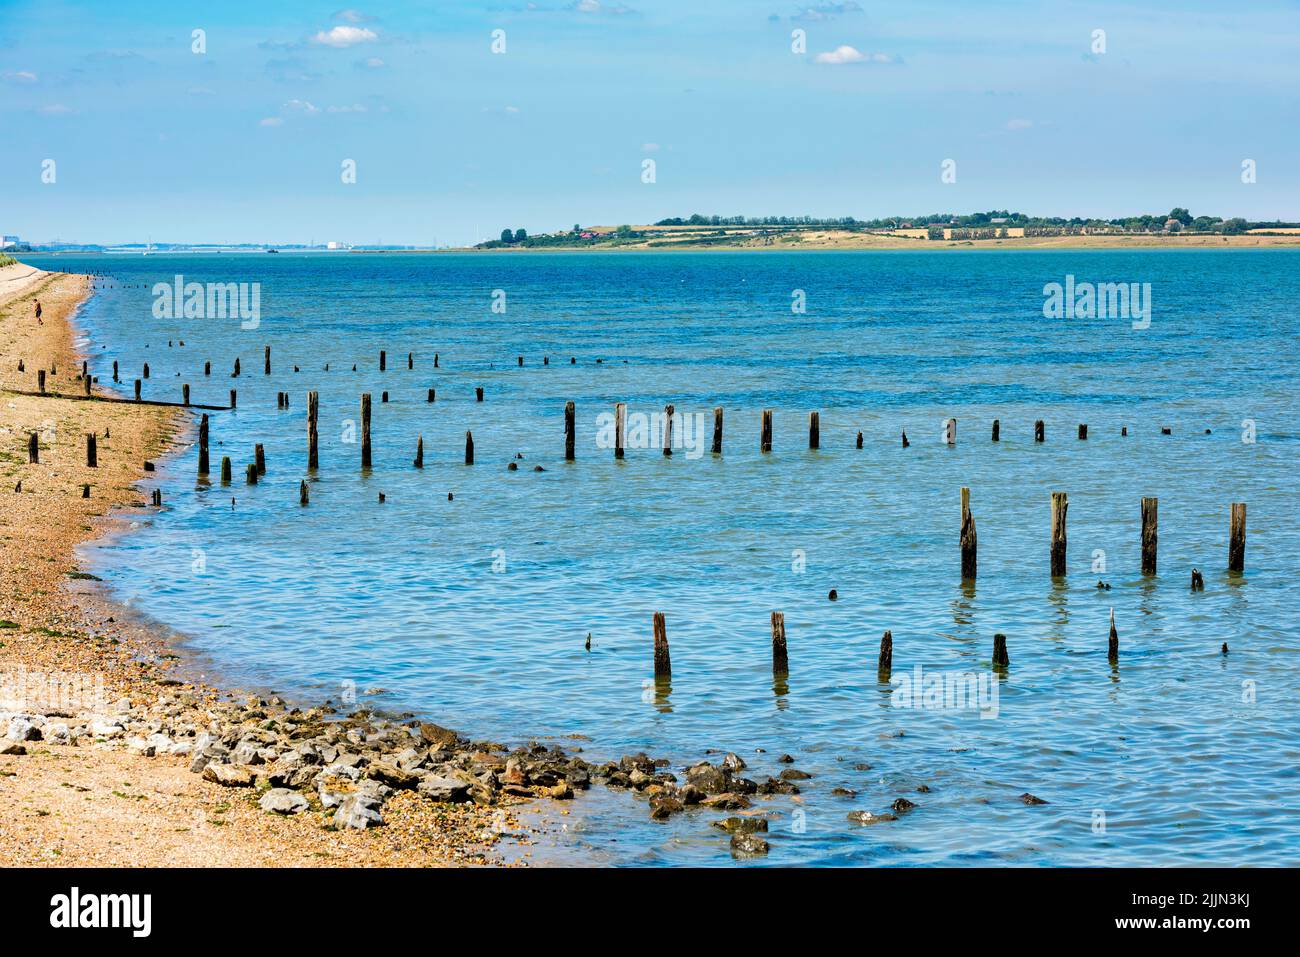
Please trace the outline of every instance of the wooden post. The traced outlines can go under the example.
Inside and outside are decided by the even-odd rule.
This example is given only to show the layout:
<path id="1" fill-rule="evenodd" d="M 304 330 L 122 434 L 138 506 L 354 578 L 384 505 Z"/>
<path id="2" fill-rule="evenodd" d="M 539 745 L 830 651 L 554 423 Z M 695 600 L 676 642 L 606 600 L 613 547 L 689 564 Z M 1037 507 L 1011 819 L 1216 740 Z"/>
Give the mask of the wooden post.
<path id="1" fill-rule="evenodd" d="M 408 370 L 413 370 L 413 353 L 408 352 Z"/>
<path id="2" fill-rule="evenodd" d="M 774 676 L 783 676 L 788 674 L 788 665 L 787 644 L 783 612 L 773 611 L 771 615 L 772 645 L 772 663 Z"/>
<path id="3" fill-rule="evenodd" d="M 379 369 L 381 372 L 386 370 L 386 351 L 381 350 L 379 354 Z"/>
<path id="4" fill-rule="evenodd" d="M 265 474 L 266 470 L 264 447 L 262 443 L 257 443 L 255 446 L 255 464 L 256 470 L 259 476 Z"/>
<path id="5" fill-rule="evenodd" d="M 230 397 L 229 408 L 232 410 L 236 409 L 237 405 L 237 394 L 235 389 L 230 389 Z"/>
<path id="6" fill-rule="evenodd" d="M 258 473 L 256 463 L 249 463 L 246 467 L 246 484 L 251 485 L 257 484 L 258 480 Z"/>
<path id="7" fill-rule="evenodd" d="M 862 449 L 863 445 L 864 439 L 862 431 L 858 431 L 856 439 L 856 449 Z"/>
<path id="8" fill-rule="evenodd" d="M 229 484 L 232 479 L 232 464 L 229 456 L 223 456 L 221 464 L 220 479 L 223 484 Z"/>
<path id="9" fill-rule="evenodd" d="M 1141 502 L 1141 567 L 1143 575 L 1154 575 L 1157 571 L 1157 555 L 1158 533 L 1157 519 L 1158 515 L 1158 499 L 1154 497 L 1142 497 Z"/>
<path id="10" fill-rule="evenodd" d="M 1231 503 L 1230 518 L 1230 533 L 1228 567 L 1228 571 L 1242 572 L 1244 568 L 1244 557 L 1246 537 L 1246 503 Z"/>
<path id="11" fill-rule="evenodd" d="M 361 417 L 362 421 L 361 454 L 361 465 L 363 469 L 370 469 L 372 464 L 371 453 L 371 394 L 365 392 L 361 397 Z"/>
<path id="12" fill-rule="evenodd" d="M 878 677 L 880 681 L 888 681 L 892 672 L 892 634 L 891 630 L 885 630 L 881 640 L 878 661 Z"/>
<path id="13" fill-rule="evenodd" d="M 909 447 L 910 443 L 906 435 L 905 429 L 901 434 L 901 440 L 902 448 L 906 449 Z"/>
<path id="14" fill-rule="evenodd" d="M 576 409 L 573 401 L 567 401 L 564 412 L 565 422 L 565 461 L 575 461 L 576 437 Z"/>
<path id="15" fill-rule="evenodd" d="M 960 540 L 962 580 L 974 580 L 977 576 L 977 539 L 975 522 L 969 505 L 970 491 L 968 487 L 961 487 L 961 519 Z"/>
<path id="16" fill-rule="evenodd" d="M 1005 668 L 1009 666 L 1009 658 L 1007 650 L 1006 639 L 1005 634 L 998 633 L 994 635 L 994 648 L 993 652 L 992 663 L 995 668 Z"/>
<path id="17" fill-rule="evenodd" d="M 1045 442 L 1045 426 L 1043 420 L 1037 420 L 1035 423 L 1035 435 L 1034 442 Z"/>
<path id="18" fill-rule="evenodd" d="M 271 375 L 271 347 L 267 344 L 264 348 L 264 375 Z"/>
<path id="19" fill-rule="evenodd" d="M 517 367 L 523 367 L 523 356 L 517 356 Z"/>
<path id="20" fill-rule="evenodd" d="M 240 359 L 236 356 L 234 363 L 232 377 L 239 377 L 241 373 L 240 364 Z"/>
<path id="21" fill-rule="evenodd" d="M 119 373 L 118 362 L 115 360 L 113 364 L 113 381 L 119 381 Z"/>
<path id="22" fill-rule="evenodd" d="M 183 405 L 188 406 L 190 405 L 190 387 L 187 383 L 182 386 L 182 401 Z"/>
<path id="23" fill-rule="evenodd" d="M 722 454 L 723 440 L 724 410 L 722 407 L 715 407 L 714 412 L 714 422 L 712 446 L 712 454 Z"/>
<path id="24" fill-rule="evenodd" d="M 201 419 L 199 427 L 199 444 L 198 475 L 209 475 L 209 418 L 205 412 Z"/>
<path id="25" fill-rule="evenodd" d="M 319 396 L 317 391 L 309 391 L 307 396 L 308 402 L 307 428 L 308 434 L 308 469 L 313 470 L 319 468 L 318 435 L 318 422 Z"/>
<path id="26" fill-rule="evenodd" d="M 1068 505 L 1067 492 L 1051 492 L 1051 501 L 1050 569 L 1052 578 L 1066 575 L 1066 557 L 1067 549 L 1066 516 Z"/>
<path id="27" fill-rule="evenodd" d="M 1080 423 L 1078 427 L 1078 440 L 1087 440 L 1088 434 L 1088 428 L 1087 424 Z"/>
<path id="28" fill-rule="evenodd" d="M 471 465 L 474 463 L 474 443 L 471 431 L 466 430 L 465 457 L 465 465 Z"/>
<path id="29" fill-rule="evenodd" d="M 624 452 L 626 425 L 626 403 L 616 403 L 615 410 L 615 444 L 614 455 L 616 459 L 624 459 Z"/>
<path id="30" fill-rule="evenodd" d="M 302 480 L 300 483 L 300 506 L 306 506 L 309 504 L 309 488 L 306 481 Z"/>
<path id="31" fill-rule="evenodd" d="M 427 402 L 432 404 L 435 400 L 435 389 L 430 387 L 427 391 Z"/>
<path id="32" fill-rule="evenodd" d="M 92 378 L 88 376 L 83 377 L 85 395 L 89 397 L 91 396 L 92 382 Z"/>
<path id="33" fill-rule="evenodd" d="M 814 450 L 819 449 L 820 441 L 820 420 L 818 411 L 812 411 L 809 415 L 809 449 Z"/>
<path id="34" fill-rule="evenodd" d="M 97 438 L 96 433 L 86 433 L 86 463 L 87 467 L 93 468 L 97 467 Z"/>
<path id="35" fill-rule="evenodd" d="M 439 368 L 439 360 L 440 358 L 439 353 L 435 353 L 434 368 Z"/>
<path id="36" fill-rule="evenodd" d="M 423 442 L 422 435 L 419 435 L 417 442 L 417 447 L 416 456 L 413 464 L 415 468 L 423 468 Z"/>
<path id="37" fill-rule="evenodd" d="M 143 365 L 142 374 L 142 378 L 146 380 L 150 378 L 150 370 L 149 365 L 146 361 Z"/>
<path id="38" fill-rule="evenodd" d="M 483 387 L 476 387 L 476 402 L 484 402 L 484 391 Z"/>
<path id="39" fill-rule="evenodd" d="M 136 401 L 141 401 L 141 396 L 142 384 L 140 379 L 136 379 L 134 382 L 134 393 Z"/>
<path id="40" fill-rule="evenodd" d="M 760 445 L 760 451 L 764 453 L 770 453 L 772 446 L 772 410 L 766 409 L 762 411 L 761 420 Z"/>
<path id="41" fill-rule="evenodd" d="M 669 646 L 666 634 L 666 623 L 664 614 L 656 611 L 653 616 L 654 656 L 654 673 L 656 678 L 669 678 L 671 674 Z"/>
<path id="42" fill-rule="evenodd" d="M 991 439 L 994 443 L 1000 441 L 1000 420 L 994 419 L 992 426 Z"/>
<path id="43" fill-rule="evenodd" d="M 40 369 L 37 376 L 38 380 L 38 392 L 42 395 L 44 395 L 46 390 L 46 372 L 44 369 Z"/>
<path id="44" fill-rule="evenodd" d="M 674 408 L 673 404 L 665 405 L 664 417 L 663 440 L 663 455 L 667 457 L 671 457 L 673 453 L 671 448 Z"/>
<path id="45" fill-rule="evenodd" d="M 1116 628 L 1113 607 L 1110 611 L 1110 618 L 1108 648 L 1108 660 L 1113 663 L 1117 662 L 1119 657 L 1119 642 Z"/>
<path id="46" fill-rule="evenodd" d="M 210 376 L 211 372 L 211 361 L 205 361 L 204 366 L 204 376 Z M 114 377 L 116 380 L 116 362 L 114 365 Z"/>
<path id="47" fill-rule="evenodd" d="M 950 417 L 944 421 L 944 440 L 946 445 L 956 445 L 956 428 L 957 420 Z"/>
<path id="48" fill-rule="evenodd" d="M 1193 567 L 1191 574 L 1191 590 L 1194 592 L 1204 590 L 1204 582 L 1202 573 L 1197 569 Z"/>

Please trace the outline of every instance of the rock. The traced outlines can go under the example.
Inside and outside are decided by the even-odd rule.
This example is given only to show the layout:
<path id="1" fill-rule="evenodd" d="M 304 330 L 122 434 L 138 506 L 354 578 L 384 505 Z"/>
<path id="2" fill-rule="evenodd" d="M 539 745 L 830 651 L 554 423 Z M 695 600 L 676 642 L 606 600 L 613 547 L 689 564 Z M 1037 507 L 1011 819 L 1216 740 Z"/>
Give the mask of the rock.
<path id="1" fill-rule="evenodd" d="M 434 801 L 454 803 L 461 803 L 469 800 L 471 785 L 467 782 L 454 778 L 435 775 L 428 775 L 422 779 L 417 789 L 420 794 Z"/>
<path id="2" fill-rule="evenodd" d="M 0 755 L 19 756 L 26 755 L 27 751 L 24 745 L 16 741 L 5 739 L 0 739 Z"/>
<path id="3" fill-rule="evenodd" d="M 148 741 L 142 738 L 131 738 L 126 741 L 126 748 L 129 752 L 141 755 L 147 757 L 153 757 L 156 753 L 156 748 Z"/>
<path id="4" fill-rule="evenodd" d="M 805 780 L 813 777 L 810 773 L 797 769 L 791 768 L 780 771 L 780 778 L 786 781 Z"/>
<path id="5" fill-rule="evenodd" d="M 924 784 L 920 784 L 915 790 L 919 793 L 930 793 L 930 789 L 928 785 Z"/>
<path id="6" fill-rule="evenodd" d="M 567 781 L 562 781 L 553 786 L 540 788 L 542 795 L 556 800 L 568 800 L 573 798 L 574 792 L 572 788 Z"/>
<path id="7" fill-rule="evenodd" d="M 699 803 L 703 806 L 720 810 L 731 810 L 748 808 L 751 803 L 748 798 L 743 795 L 732 793 L 725 793 L 707 796 Z"/>
<path id="8" fill-rule="evenodd" d="M 713 821 L 711 826 L 733 833 L 767 832 L 768 828 L 768 819 L 760 817 L 746 817 L 732 816 L 720 821 Z"/>
<path id="9" fill-rule="evenodd" d="M 94 737 L 110 739 L 122 736 L 125 732 L 123 725 L 115 719 L 109 720 L 97 719 L 92 721 L 89 727 L 90 732 Z"/>
<path id="10" fill-rule="evenodd" d="M 307 809 L 309 805 L 307 800 L 298 792 L 284 788 L 275 788 L 266 792 L 260 800 L 259 805 L 264 811 L 287 815 L 297 814 Z"/>
<path id="11" fill-rule="evenodd" d="M 731 838 L 730 845 L 732 854 L 737 856 L 758 855 L 769 853 L 769 845 L 767 841 L 751 833 L 734 833 Z"/>
<path id="12" fill-rule="evenodd" d="M 66 724 L 57 723 L 45 725 L 42 731 L 44 738 L 51 743 L 62 745 L 72 745 L 76 743 L 76 739 Z"/>
<path id="13" fill-rule="evenodd" d="M 656 795 L 650 799 L 651 818 L 655 820 L 665 820 L 673 814 L 684 810 L 685 804 L 676 796 L 665 794 Z"/>
<path id="14" fill-rule="evenodd" d="M 203 776 L 205 780 L 211 781 L 225 787 L 251 787 L 254 783 L 254 775 L 248 768 L 227 764 L 217 764 L 209 763 L 203 769 Z"/>
<path id="15" fill-rule="evenodd" d="M 365 771 L 366 776 L 398 790 L 414 789 L 421 780 L 418 775 L 383 761 L 376 761 L 368 765 Z"/>
<path id="16" fill-rule="evenodd" d="M 763 794 L 779 794 L 792 795 L 799 794 L 800 790 L 797 785 L 789 781 L 770 777 L 758 786 L 758 793 Z"/>
<path id="17" fill-rule="evenodd" d="M 458 735 L 450 729 L 431 723 L 422 723 L 419 727 L 421 738 L 431 746 L 438 748 L 454 748 L 458 742 Z"/>
<path id="18" fill-rule="evenodd" d="M 224 763 L 228 755 L 227 748 L 215 741 L 211 741 L 202 747 L 198 746 L 198 741 L 211 736 L 201 735 L 196 741 L 194 754 L 190 766 L 191 772 L 196 773 L 203 772 L 209 763 Z"/>
<path id="19" fill-rule="evenodd" d="M 28 717 L 23 715 L 16 715 L 10 720 L 7 732 L 5 736 L 9 740 L 22 742 L 29 741 L 38 741 L 42 739 L 41 729 Z"/>
<path id="20" fill-rule="evenodd" d="M 843 787 L 837 787 L 831 790 L 832 795 L 842 797 L 856 797 L 858 793 L 856 790 Z"/>
<path id="21" fill-rule="evenodd" d="M 707 794 L 714 795 L 728 792 L 731 787 L 730 774 L 722 768 L 717 767 L 705 762 L 690 767 L 686 769 L 687 782 Z"/>
<path id="22" fill-rule="evenodd" d="M 868 811 L 852 811 L 847 815 L 847 819 L 852 822 L 864 825 L 885 821 L 892 821 L 897 820 L 896 815 L 886 813 L 878 814 Z"/>
<path id="23" fill-rule="evenodd" d="M 903 813 L 917 807 L 915 803 L 900 797 L 891 804 L 892 809 L 897 812 Z"/>
<path id="24" fill-rule="evenodd" d="M 746 769 L 747 765 L 739 756 L 730 752 L 725 755 L 721 765 L 729 772 L 733 774 Z"/>
<path id="25" fill-rule="evenodd" d="M 791 755 L 787 754 L 782 754 L 777 760 L 781 763 L 793 763 L 795 759 Z"/>
<path id="26" fill-rule="evenodd" d="M 1019 798 L 1025 805 L 1044 805 L 1050 803 L 1027 792 L 1024 792 Z"/>
<path id="27" fill-rule="evenodd" d="M 258 765 L 264 763 L 259 747 L 254 742 L 245 740 L 240 742 L 230 754 L 229 759 L 231 764 L 242 765 Z"/>
<path id="28" fill-rule="evenodd" d="M 383 821 L 380 813 L 371 797 L 361 794 L 351 794 L 342 800 L 333 818 L 333 822 L 336 827 L 363 830 L 367 828 L 381 826 Z"/>

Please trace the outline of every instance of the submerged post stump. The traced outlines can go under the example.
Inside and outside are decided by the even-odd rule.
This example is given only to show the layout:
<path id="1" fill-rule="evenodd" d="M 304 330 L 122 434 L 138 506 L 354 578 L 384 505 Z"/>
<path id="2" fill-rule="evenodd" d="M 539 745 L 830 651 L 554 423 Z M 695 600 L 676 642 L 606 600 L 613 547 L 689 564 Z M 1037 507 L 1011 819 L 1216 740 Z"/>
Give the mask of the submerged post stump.
<path id="1" fill-rule="evenodd" d="M 381 372 L 386 370 L 386 351 L 381 350 L 379 354 L 379 369 Z"/>
<path id="2" fill-rule="evenodd" d="M 474 463 L 474 444 L 472 432 L 466 430 L 465 455 L 465 465 L 471 465 Z"/>
<path id="3" fill-rule="evenodd" d="M 237 356 L 234 361 L 233 371 L 232 372 L 232 377 L 239 377 L 241 373 L 240 364 L 240 360 Z"/>
<path id="4" fill-rule="evenodd" d="M 1035 434 L 1034 441 L 1040 443 L 1045 441 L 1045 425 L 1043 420 L 1037 420 L 1035 423 Z"/>
<path id="5" fill-rule="evenodd" d="M 86 463 L 87 467 L 93 468 L 97 467 L 97 436 L 94 432 L 86 434 Z"/>
<path id="6" fill-rule="evenodd" d="M 771 615 L 772 643 L 772 660 L 774 676 L 783 676 L 788 674 L 788 658 L 784 616 L 782 612 L 773 611 Z"/>
<path id="7" fill-rule="evenodd" d="M 229 484 L 232 479 L 232 464 L 229 456 L 223 456 L 221 463 L 220 479 L 223 484 Z"/>
<path id="8" fill-rule="evenodd" d="M 205 361 L 204 366 L 204 376 L 210 376 L 211 372 L 211 361 Z M 116 362 L 114 365 L 114 378 L 116 381 L 117 375 Z"/>
<path id="9" fill-rule="evenodd" d="M 309 488 L 306 481 L 302 480 L 300 483 L 300 505 L 305 506 L 309 504 Z"/>
<path id="10" fill-rule="evenodd" d="M 267 344 L 264 348 L 264 375 L 271 375 L 271 347 Z"/>
<path id="11" fill-rule="evenodd" d="M 977 572 L 977 539 L 975 522 L 970 507 L 970 491 L 968 487 L 961 487 L 961 518 L 960 539 L 962 580 L 975 580 Z"/>
<path id="12" fill-rule="evenodd" d="M 764 453 L 770 453 L 772 448 L 772 410 L 764 409 L 761 415 L 760 451 Z"/>
<path id="13" fill-rule="evenodd" d="M 888 681 L 892 672 L 892 653 L 893 647 L 892 634 L 891 630 L 885 630 L 881 640 L 878 661 L 878 678 L 882 681 Z"/>
<path id="14" fill-rule="evenodd" d="M 998 633 L 994 635 L 994 648 L 993 652 L 992 663 L 995 668 L 1005 668 L 1009 666 L 1009 658 L 1007 650 L 1006 639 L 1005 634 Z"/>
<path id="15" fill-rule="evenodd" d="M 435 389 L 430 387 L 427 391 L 427 402 L 432 404 L 435 400 Z"/>
<path id="16" fill-rule="evenodd" d="M 209 475 L 209 417 L 205 412 L 201 419 L 199 427 L 199 442 L 198 475 Z"/>
<path id="17" fill-rule="evenodd" d="M 235 389 L 230 389 L 230 397 L 229 408 L 232 410 L 236 409 L 237 405 L 237 393 Z"/>
<path id="18" fill-rule="evenodd" d="M 670 404 L 665 406 L 664 417 L 663 440 L 663 446 L 662 450 L 665 457 L 671 457 L 673 453 L 671 448 L 672 438 L 673 420 L 675 409 L 673 405 Z"/>
<path id="19" fill-rule="evenodd" d="M 113 364 L 113 375 L 112 377 L 115 382 L 119 381 L 119 373 L 118 362 L 115 360 Z"/>
<path id="20" fill-rule="evenodd" d="M 862 449 L 863 447 L 864 439 L 862 431 L 858 431 L 856 438 L 856 449 Z"/>
<path id="21" fill-rule="evenodd" d="M 258 480 L 258 473 L 256 463 L 250 463 L 246 465 L 246 484 L 251 485 L 257 484 Z"/>
<path id="22" fill-rule="evenodd" d="M 318 430 L 319 396 L 317 391 L 309 391 L 307 395 L 308 405 L 307 425 L 308 441 L 308 469 L 315 469 L 319 468 L 319 445 Z"/>
<path id="23" fill-rule="evenodd" d="M 83 377 L 84 388 L 84 392 L 87 397 L 90 397 L 92 393 L 92 378 L 88 376 Z M 186 386 L 186 390 L 188 391 L 188 386 Z M 188 399 L 186 403 L 188 405 Z"/>
<path id="24" fill-rule="evenodd" d="M 476 402 L 484 402 L 484 391 L 483 387 L 476 387 Z"/>
<path id="25" fill-rule="evenodd" d="M 1244 568 L 1244 559 L 1246 536 L 1246 503 L 1231 503 L 1230 518 L 1230 532 L 1228 566 L 1228 571 L 1242 572 Z"/>
<path id="26" fill-rule="evenodd" d="M 615 418 L 614 455 L 616 459 L 624 459 L 625 449 L 626 423 L 626 403 L 616 403 L 615 410 Z"/>
<path id="27" fill-rule="evenodd" d="M 1157 521 L 1158 511 L 1158 499 L 1154 497 L 1143 497 L 1141 501 L 1141 570 L 1144 575 L 1155 575 L 1157 570 L 1157 555 L 1158 533 Z"/>
<path id="28" fill-rule="evenodd" d="M 1078 427 L 1078 440 L 1086 440 L 1088 436 L 1088 425 L 1080 423 Z"/>
<path id="29" fill-rule="evenodd" d="M 190 406 L 190 388 L 189 384 L 183 384 L 182 391 L 182 402 L 184 406 Z"/>
<path id="30" fill-rule="evenodd" d="M 361 448 L 361 468 L 370 469 L 372 464 L 371 451 L 371 393 L 364 393 L 361 397 L 361 413 L 362 425 Z"/>
<path id="31" fill-rule="evenodd" d="M 145 362 L 142 369 L 142 379 L 150 379 L 150 369 L 149 364 Z"/>
<path id="32" fill-rule="evenodd" d="M 134 395 L 136 402 L 141 400 L 142 383 L 140 379 L 136 379 L 134 382 Z"/>
<path id="33" fill-rule="evenodd" d="M 415 459 L 413 464 L 415 468 L 423 468 L 423 459 L 424 451 L 422 435 L 419 435 L 417 442 L 417 447 Z"/>
<path id="34" fill-rule="evenodd" d="M 413 370 L 413 353 L 408 353 L 408 370 Z"/>
<path id="35" fill-rule="evenodd" d="M 264 447 L 262 443 L 257 443 L 255 446 L 255 466 L 259 476 L 265 474 L 266 470 Z"/>
<path id="36" fill-rule="evenodd" d="M 664 613 L 655 611 L 653 618 L 654 652 L 654 673 L 656 678 L 667 678 L 671 676 L 671 666 L 668 640 L 666 634 L 666 623 Z"/>
<path id="37" fill-rule="evenodd" d="M 1118 661 L 1119 655 L 1119 642 L 1116 628 L 1113 607 L 1110 611 L 1110 620 L 1108 646 L 1108 660 L 1113 663 Z"/>
<path id="38" fill-rule="evenodd" d="M 1066 492 L 1052 492 L 1051 500 L 1050 570 L 1052 578 L 1066 575 L 1067 534 L 1066 529 L 1066 515 L 1068 508 L 1068 497 Z"/>
<path id="39" fill-rule="evenodd" d="M 1000 441 L 1000 422 L 998 419 L 994 419 L 992 424 L 991 439 L 994 443 Z"/>
<path id="40" fill-rule="evenodd" d="M 713 454 L 722 454 L 724 411 L 722 407 L 715 407 L 712 445 L 711 450 Z"/>
<path id="41" fill-rule="evenodd" d="M 809 450 L 815 450 L 819 449 L 820 441 L 820 417 L 818 411 L 812 411 L 809 415 Z"/>
<path id="42" fill-rule="evenodd" d="M 565 448 L 565 461 L 575 461 L 576 437 L 576 409 L 573 400 L 565 403 L 564 414 Z"/>
<path id="43" fill-rule="evenodd" d="M 944 421 L 944 429 L 943 434 L 945 444 L 952 446 L 956 444 L 956 428 L 957 420 L 950 417 Z"/>

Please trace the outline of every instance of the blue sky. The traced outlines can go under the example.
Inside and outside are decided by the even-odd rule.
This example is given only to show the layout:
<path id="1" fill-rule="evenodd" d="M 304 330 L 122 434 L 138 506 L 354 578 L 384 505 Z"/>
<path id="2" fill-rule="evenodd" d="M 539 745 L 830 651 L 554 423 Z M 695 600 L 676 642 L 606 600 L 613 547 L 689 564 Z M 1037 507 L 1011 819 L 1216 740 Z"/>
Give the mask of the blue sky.
<path id="1" fill-rule="evenodd" d="M 703 213 L 872 216 L 1008 208 L 1030 213 L 1106 217 L 1186 206 L 1194 213 L 1300 220 L 1300 2 L 1102 2 L 788 2 L 784 0 L 437 0 L 420 3 L 350 1 L 171 3 L 0 0 L 0 232 L 35 240 L 240 242 L 463 243 L 521 226 L 532 232 Z M 1242 160 L 1257 161 L 1257 183 L 1241 183 Z M 940 163 L 957 161 L 957 183 L 940 182 Z M 642 183 L 642 160 L 656 161 L 656 183 Z M 341 183 L 341 163 L 356 161 L 356 183 Z M 790 50 L 795 29 L 806 30 L 806 54 Z M 194 29 L 206 31 L 206 53 L 191 52 Z M 41 183 L 45 159 L 56 161 L 56 183 Z M 505 30 L 506 53 L 491 52 L 495 29 Z M 1091 53 L 1096 29 L 1105 30 L 1106 53 Z"/>

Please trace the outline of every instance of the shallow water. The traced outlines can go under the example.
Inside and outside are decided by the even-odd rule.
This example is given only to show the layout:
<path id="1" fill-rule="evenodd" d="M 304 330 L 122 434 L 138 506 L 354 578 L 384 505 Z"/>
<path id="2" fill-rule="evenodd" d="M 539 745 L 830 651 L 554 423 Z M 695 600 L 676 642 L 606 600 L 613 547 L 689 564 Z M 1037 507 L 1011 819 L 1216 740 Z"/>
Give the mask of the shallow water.
<path id="1" fill-rule="evenodd" d="M 758 778 L 779 772 L 782 751 L 813 775 L 797 801 L 774 799 L 769 864 L 1295 864 L 1300 858 L 1296 649 L 1295 367 L 1300 261 L 1288 251 L 986 252 L 29 257 L 41 267 L 112 273 L 80 315 L 101 377 L 121 361 L 125 390 L 149 361 L 145 395 L 223 404 L 234 385 L 240 408 L 212 414 L 213 484 L 196 483 L 194 447 L 158 472 L 166 508 L 139 516 L 139 529 L 87 549 L 87 560 L 124 601 L 190 636 L 195 655 L 234 682 L 431 716 L 478 738 L 569 737 L 593 758 L 642 749 L 686 764 L 713 747 L 737 751 Z M 581 800 L 560 842 L 614 862 L 664 864 L 730 862 L 726 839 L 698 812 L 655 824 L 634 798 L 614 793 Z M 598 418 L 622 400 L 635 412 L 703 412 L 726 407 L 724 455 L 632 449 L 621 463 L 597 444 Z M 874 667 L 883 629 L 894 633 L 894 673 L 989 674 L 993 633 L 1007 634 L 1012 666 L 996 680 L 996 718 L 968 708 L 902 708 Z M 179 273 L 196 282 L 261 282 L 261 326 L 246 331 L 233 319 L 155 319 L 150 287 Z M 1122 319 L 1043 319 L 1043 285 L 1077 280 L 1151 282 L 1154 313 L 1145 331 Z M 1069 576 L 1048 577 L 1049 493 L 1069 492 Z M 978 584 L 960 584 L 959 487 L 970 486 L 980 545 Z M 1160 497 L 1160 575 L 1139 574 L 1139 502 Z M 320 390 L 321 465 L 304 510 L 306 390 Z M 364 475 L 348 431 L 363 391 L 374 394 L 374 470 Z M 674 668 L 670 690 L 651 682 L 651 614 L 665 612 Z M 1230 502 L 1249 504 L 1245 575 L 1225 572 Z M 788 686 L 773 686 L 769 613 L 784 611 L 791 659 Z M 845 820 L 850 809 L 884 810 L 899 795 L 919 804 L 899 821 L 860 827 Z M 563 404 L 578 406 L 577 463 L 563 462 Z M 269 472 L 255 488 L 242 484 L 255 441 L 265 444 Z M 1107 614 L 1113 606 L 1123 652 L 1117 669 L 1106 663 Z M 774 452 L 758 452 L 760 409 L 774 409 Z M 808 411 L 821 411 L 821 450 L 807 450 Z M 216 476 L 221 455 L 232 455 L 237 482 L 223 489 Z M 939 439 L 945 416 L 958 418 L 956 447 Z M 476 465 L 462 464 L 465 429 L 474 431 Z M 1205 592 L 1189 592 L 1191 567 L 1205 571 Z M 262 345 L 273 346 L 273 375 L 262 375 Z M 797 289 L 806 291 L 807 313 L 790 311 Z M 1031 441 L 1037 418 L 1046 420 L 1047 442 Z M 1017 800 L 1027 790 L 1051 803 L 1030 807 Z M 506 291 L 506 313 L 491 311 L 496 289 Z M 410 466 L 421 433 L 426 467 Z"/>

